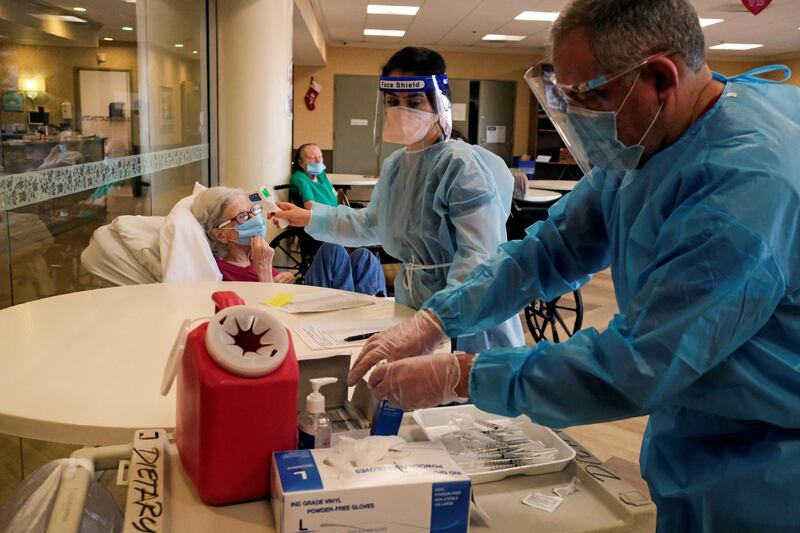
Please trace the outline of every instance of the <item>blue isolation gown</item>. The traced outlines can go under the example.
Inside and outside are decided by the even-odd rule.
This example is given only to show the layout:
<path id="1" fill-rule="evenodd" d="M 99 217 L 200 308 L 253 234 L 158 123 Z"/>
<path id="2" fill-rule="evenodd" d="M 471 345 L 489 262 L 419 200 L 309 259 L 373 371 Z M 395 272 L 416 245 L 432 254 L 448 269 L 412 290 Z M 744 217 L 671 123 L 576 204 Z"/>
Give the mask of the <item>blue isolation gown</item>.
<path id="1" fill-rule="evenodd" d="M 337 243 L 347 247 L 381 245 L 387 253 L 404 263 L 395 280 L 395 301 L 417 309 L 438 290 L 458 285 L 472 270 L 495 254 L 499 245 L 506 241 L 505 224 L 510 208 L 513 177 L 499 158 L 493 154 L 479 152 L 467 143 L 452 141 L 437 143 L 419 151 L 398 150 L 389 156 L 382 165 L 381 174 L 366 208 L 357 210 L 344 206 L 330 207 L 315 202 L 306 232 L 317 240 Z M 523 346 L 524 338 L 519 318 L 515 315 L 481 330 L 458 336 L 456 343 L 458 350 L 479 351 L 492 347 Z M 501 174 L 494 157 L 503 165 Z M 507 192 L 508 198 L 501 198 L 501 190 Z"/>
<path id="2" fill-rule="evenodd" d="M 524 413 L 537 422 L 556 428 L 650 414 L 642 448 L 641 467 L 657 506 L 659 532 L 800 531 L 800 90 L 796 87 L 729 80 L 719 101 L 671 145 L 633 173 L 585 176 L 568 195 L 550 209 L 550 217 L 529 227 L 525 239 L 504 244 L 496 257 L 474 271 L 463 285 L 443 290 L 424 305 L 440 318 L 448 335 L 463 335 L 500 323 L 536 296 L 547 300 L 570 291 L 610 265 L 619 310 L 604 332 L 586 328 L 562 344 L 542 342 L 532 347 L 481 352 L 470 371 L 470 397 L 480 409 L 511 416 Z M 589 177 L 620 181 L 621 187 L 593 187 Z"/>

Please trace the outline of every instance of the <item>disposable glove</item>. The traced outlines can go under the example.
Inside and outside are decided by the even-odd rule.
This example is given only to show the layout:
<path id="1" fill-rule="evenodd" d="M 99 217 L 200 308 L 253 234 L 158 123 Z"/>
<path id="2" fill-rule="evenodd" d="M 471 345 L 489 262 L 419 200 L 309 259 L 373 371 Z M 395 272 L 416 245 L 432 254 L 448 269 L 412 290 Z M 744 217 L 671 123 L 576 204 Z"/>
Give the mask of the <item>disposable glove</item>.
<path id="1" fill-rule="evenodd" d="M 374 365 L 383 360 L 391 362 L 413 356 L 430 354 L 447 338 L 435 316 L 424 310 L 419 310 L 409 319 L 369 338 L 359 355 L 348 376 L 347 385 L 352 386 L 358 382 Z"/>
<path id="2" fill-rule="evenodd" d="M 438 354 L 405 359 L 377 366 L 370 377 L 369 384 L 377 398 L 388 400 L 390 404 L 396 405 L 406 411 L 446 404 L 459 400 L 455 390 L 459 382 L 461 371 L 457 357 L 452 354 Z"/>

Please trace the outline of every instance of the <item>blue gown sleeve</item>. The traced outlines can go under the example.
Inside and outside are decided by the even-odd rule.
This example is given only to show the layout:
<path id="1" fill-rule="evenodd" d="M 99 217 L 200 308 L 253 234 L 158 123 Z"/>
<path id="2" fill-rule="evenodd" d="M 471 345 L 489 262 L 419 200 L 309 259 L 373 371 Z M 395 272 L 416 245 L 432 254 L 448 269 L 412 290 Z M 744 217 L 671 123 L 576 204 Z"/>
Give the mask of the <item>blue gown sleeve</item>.
<path id="1" fill-rule="evenodd" d="M 602 334 L 594 329 L 583 330 L 566 342 L 559 344 L 541 342 L 534 347 L 489 350 L 480 354 L 473 365 L 469 386 L 472 399 L 480 409 L 512 416 L 523 413 L 540 423 L 553 427 L 591 423 L 647 414 L 675 398 L 722 362 L 734 351 L 758 332 L 774 312 L 786 290 L 786 281 L 773 252 L 760 236 L 727 215 L 709 208 L 701 208 L 695 215 L 678 214 L 659 236 L 654 260 L 640 278 L 634 297 L 623 313 L 616 315 Z"/>
<path id="2" fill-rule="evenodd" d="M 549 300 L 576 289 L 589 279 L 590 274 L 603 270 L 609 263 L 609 247 L 601 206 L 602 196 L 584 178 L 572 191 L 550 209 L 548 219 L 537 223 L 528 228 L 526 238 L 502 244 L 491 259 L 474 269 L 461 286 L 444 288 L 422 305 L 433 312 L 440 320 L 448 336 L 457 337 L 476 333 L 498 325 L 516 314 L 536 297 Z"/>
<path id="3" fill-rule="evenodd" d="M 383 192 L 382 181 L 378 180 L 369 202 L 366 208 L 354 209 L 343 205 L 329 206 L 317 202 L 313 205 L 311 220 L 305 230 L 311 237 L 320 241 L 335 243 L 347 247 L 373 246 L 380 244 L 378 232 L 378 214 Z"/>
<path id="4" fill-rule="evenodd" d="M 473 269 L 493 256 L 499 245 L 506 241 L 505 224 L 507 216 L 493 175 L 488 167 L 476 158 L 465 159 L 456 159 L 448 163 L 441 181 L 443 185 L 439 190 L 442 195 L 437 195 L 435 209 L 445 212 L 453 226 L 456 248 L 447 277 L 447 287 L 459 286 Z"/>

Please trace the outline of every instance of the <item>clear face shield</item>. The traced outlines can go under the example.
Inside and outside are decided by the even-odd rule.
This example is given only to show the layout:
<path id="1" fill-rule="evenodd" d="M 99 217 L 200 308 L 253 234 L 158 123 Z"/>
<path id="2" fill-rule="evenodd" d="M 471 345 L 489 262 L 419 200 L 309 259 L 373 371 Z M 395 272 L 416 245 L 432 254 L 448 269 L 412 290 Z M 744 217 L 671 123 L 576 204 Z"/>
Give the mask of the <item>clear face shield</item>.
<path id="1" fill-rule="evenodd" d="M 627 146 L 618 139 L 617 116 L 628 100 L 639 78 L 638 72 L 625 97 L 615 108 L 605 97 L 603 89 L 609 83 L 638 70 L 648 62 L 649 58 L 615 75 L 603 76 L 574 85 L 558 84 L 551 65 L 541 63 L 525 72 L 524 78 L 544 111 L 576 161 L 593 186 L 602 190 L 619 188 L 629 182 L 632 173 L 638 166 L 644 151 L 642 143 L 649 133 L 660 113 L 660 107 L 644 132 L 638 144 Z M 596 109 L 615 109 L 611 111 L 600 111 Z"/>
<path id="2" fill-rule="evenodd" d="M 435 129 L 439 141 L 445 141 L 451 137 L 452 121 L 450 100 L 447 95 L 448 83 L 446 74 L 441 75 L 417 76 L 381 77 L 379 81 L 379 90 L 377 102 L 374 134 L 376 150 L 380 153 L 382 144 L 414 145 L 427 137 Z"/>

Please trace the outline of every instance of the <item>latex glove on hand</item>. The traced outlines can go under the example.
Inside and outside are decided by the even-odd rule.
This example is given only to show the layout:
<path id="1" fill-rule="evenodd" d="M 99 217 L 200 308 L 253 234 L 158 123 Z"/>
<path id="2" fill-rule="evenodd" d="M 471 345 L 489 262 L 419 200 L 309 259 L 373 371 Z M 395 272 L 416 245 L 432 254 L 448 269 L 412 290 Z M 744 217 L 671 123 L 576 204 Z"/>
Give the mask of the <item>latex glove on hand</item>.
<path id="1" fill-rule="evenodd" d="M 278 225 L 278 220 L 281 219 L 288 221 L 289 225 L 297 227 L 304 227 L 308 225 L 311 217 L 311 211 L 297 206 L 288 202 L 277 202 L 277 206 L 282 210 L 280 211 L 270 212 L 267 217 L 271 219 L 276 226 Z"/>
<path id="2" fill-rule="evenodd" d="M 419 357 L 414 357 L 376 366 L 368 382 L 376 398 L 388 400 L 390 404 L 399 406 L 405 411 L 446 404 L 459 400 L 459 396 L 456 392 L 461 376 L 459 361 L 454 354 L 438 354 Z"/>
<path id="3" fill-rule="evenodd" d="M 352 387 L 376 364 L 384 360 L 391 362 L 413 356 L 430 354 L 437 348 L 439 344 L 448 338 L 442 329 L 437 318 L 426 310 L 419 310 L 409 319 L 369 338 L 359 355 L 348 376 L 347 385 Z"/>

